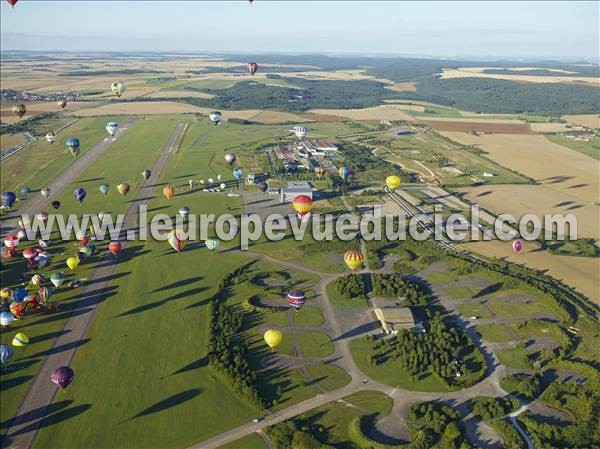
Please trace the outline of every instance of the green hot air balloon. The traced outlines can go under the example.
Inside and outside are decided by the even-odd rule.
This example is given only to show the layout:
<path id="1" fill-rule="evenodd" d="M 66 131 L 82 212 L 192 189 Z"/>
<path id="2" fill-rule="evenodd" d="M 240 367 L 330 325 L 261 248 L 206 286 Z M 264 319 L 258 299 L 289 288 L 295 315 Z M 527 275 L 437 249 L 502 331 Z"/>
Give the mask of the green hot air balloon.
<path id="1" fill-rule="evenodd" d="M 104 183 L 99 186 L 99 189 L 103 195 L 106 195 L 108 192 L 110 188 L 109 184 Z"/>
<path id="2" fill-rule="evenodd" d="M 219 245 L 220 242 L 219 239 L 215 238 L 208 238 L 205 242 L 206 247 L 210 250 L 213 251 L 217 249 Z"/>
<path id="3" fill-rule="evenodd" d="M 66 276 L 61 272 L 56 272 L 51 275 L 50 280 L 55 287 L 58 288 L 65 282 L 66 278 Z"/>

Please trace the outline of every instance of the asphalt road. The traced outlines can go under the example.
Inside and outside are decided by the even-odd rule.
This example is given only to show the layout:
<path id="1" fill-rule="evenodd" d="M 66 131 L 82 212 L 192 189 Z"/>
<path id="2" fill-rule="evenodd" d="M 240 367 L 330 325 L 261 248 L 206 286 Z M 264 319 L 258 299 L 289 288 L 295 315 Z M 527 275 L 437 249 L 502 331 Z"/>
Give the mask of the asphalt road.
<path id="1" fill-rule="evenodd" d="M 33 215 L 48 208 L 51 201 L 57 196 L 70 184 L 75 180 L 92 164 L 105 153 L 108 148 L 130 127 L 140 119 L 137 117 L 130 117 L 123 122 L 115 140 L 109 138 L 101 141 L 88 151 L 77 158 L 59 174 L 49 182 L 47 186 L 51 189 L 51 193 L 49 197 L 45 198 L 40 194 L 31 194 L 27 200 L 16 203 L 20 206 L 12 211 L 16 216 L 2 223 L 1 234 L 3 235 L 17 228 L 17 224 L 21 214 Z"/>
<path id="2" fill-rule="evenodd" d="M 82 291 L 79 299 L 75 306 L 75 312 L 66 322 L 61 336 L 57 338 L 51 353 L 44 361 L 14 418 L 6 432 L 1 446 L 6 449 L 25 449 L 31 447 L 36 434 L 49 406 L 53 401 L 59 388 L 50 381 L 51 372 L 57 367 L 70 365 L 76 353 L 78 347 L 86 342 L 85 336 L 97 306 L 105 299 L 109 282 L 116 268 L 119 259 L 107 254 L 98 264 Z M 175 148 L 187 125 L 179 123 L 175 127 L 158 156 L 152 168 L 152 175 L 140 189 L 125 215 L 120 239 L 125 251 L 126 241 L 124 240 L 126 231 L 137 226 L 138 206 L 153 197 L 152 189 L 166 163 L 169 156 Z M 57 185 L 66 185 L 73 179 L 65 174 Z M 84 168 L 75 172 L 69 171 L 70 176 L 78 176 Z M 88 164 L 101 155 L 102 151 L 93 158 Z"/>

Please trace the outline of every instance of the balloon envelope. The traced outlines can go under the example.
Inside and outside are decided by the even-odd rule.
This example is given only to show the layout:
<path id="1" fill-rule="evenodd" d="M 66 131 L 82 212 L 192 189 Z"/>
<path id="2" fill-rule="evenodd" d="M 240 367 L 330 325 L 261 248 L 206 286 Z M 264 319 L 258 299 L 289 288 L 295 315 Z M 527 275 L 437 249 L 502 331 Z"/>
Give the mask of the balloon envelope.
<path id="1" fill-rule="evenodd" d="M 110 122 L 106 125 L 106 129 L 108 133 L 112 136 L 114 136 L 117 131 L 119 127 L 119 125 L 115 122 Z"/>
<path id="2" fill-rule="evenodd" d="M 267 345 L 273 349 L 273 350 L 278 347 L 282 340 L 283 337 L 282 332 L 276 329 L 268 329 L 264 334 L 264 339 Z"/>
<path id="3" fill-rule="evenodd" d="M 61 272 L 56 272 L 51 275 L 50 280 L 55 287 L 57 288 L 61 286 L 64 282 L 66 280 L 66 276 Z"/>
<path id="4" fill-rule="evenodd" d="M 29 339 L 25 333 L 20 332 L 15 335 L 15 336 L 12 341 L 12 345 L 18 347 L 23 347 L 28 345 L 29 343 Z"/>
<path id="5" fill-rule="evenodd" d="M 59 201 L 53 201 L 51 204 L 51 206 L 55 209 L 56 209 L 60 208 L 61 204 L 61 202 Z"/>
<path id="6" fill-rule="evenodd" d="M 292 200 L 292 205 L 295 211 L 297 212 L 298 216 L 302 217 L 309 213 L 312 209 L 313 201 L 311 197 L 307 195 L 298 195 Z"/>
<path id="7" fill-rule="evenodd" d="M 386 185 L 390 190 L 394 190 L 398 188 L 401 184 L 401 180 L 398 176 L 394 175 L 393 175 L 386 177 Z"/>
<path id="8" fill-rule="evenodd" d="M 148 180 L 150 178 L 151 174 L 151 170 L 147 169 L 142 172 L 143 179 Z"/>
<path id="9" fill-rule="evenodd" d="M 524 245 L 522 241 L 522 240 L 518 239 L 520 240 L 515 240 L 512 244 L 513 251 L 517 253 L 521 251 L 523 249 Z"/>
<path id="10" fill-rule="evenodd" d="M 8 192 L 4 192 L 0 195 L 1 201 L 3 206 L 7 208 L 11 208 L 17 198 L 15 193 L 10 191 L 6 191 Z"/>
<path id="11" fill-rule="evenodd" d="M 13 348 L 9 345 L 6 345 L 2 344 L 4 345 L 0 345 L 0 364 L 6 364 L 14 354 L 14 352 Z"/>
<path id="12" fill-rule="evenodd" d="M 226 162 L 229 164 L 230 164 L 234 163 L 236 159 L 236 155 L 232 153 L 226 153 L 224 157 Z"/>
<path id="13" fill-rule="evenodd" d="M 122 244 L 119 242 L 118 242 L 114 241 L 116 242 L 111 242 L 108 246 L 108 251 L 115 256 L 117 256 L 122 250 Z"/>
<path id="14" fill-rule="evenodd" d="M 49 197 L 51 193 L 51 189 L 47 187 L 42 189 L 41 189 L 40 193 L 44 198 L 48 198 Z"/>
<path id="15" fill-rule="evenodd" d="M 347 251 L 344 255 L 344 261 L 348 267 L 352 270 L 356 270 L 362 267 L 363 262 L 364 258 L 360 251 L 356 250 L 357 249 L 353 249 Z"/>
<path id="16" fill-rule="evenodd" d="M 118 82 L 114 82 L 111 84 L 111 88 L 112 92 L 120 98 L 121 95 L 125 92 L 126 88 L 124 83 L 119 81 Z"/>
<path id="17" fill-rule="evenodd" d="M 122 183 L 117 186 L 117 191 L 123 196 L 125 196 L 130 190 L 130 185 L 127 183 Z"/>
<path id="18" fill-rule="evenodd" d="M 68 267 L 72 270 L 74 270 L 79 266 L 80 262 L 79 258 L 75 256 L 70 256 L 72 257 L 67 258 L 66 263 Z"/>
<path id="19" fill-rule="evenodd" d="M 104 183 L 99 186 L 99 189 L 103 195 L 106 195 L 108 192 L 110 188 L 109 184 Z"/>
<path id="20" fill-rule="evenodd" d="M 175 193 L 175 191 L 173 187 L 169 184 L 163 188 L 163 195 L 169 200 L 171 200 Z"/>
<path id="21" fill-rule="evenodd" d="M 239 168 L 237 168 L 233 170 L 233 176 L 238 180 L 240 180 L 242 177 L 242 170 Z"/>
<path id="22" fill-rule="evenodd" d="M 167 240 L 173 249 L 180 253 L 184 246 L 185 241 L 183 237 L 185 233 L 180 229 L 176 229 L 169 232 Z"/>
<path id="23" fill-rule="evenodd" d="M 72 381 L 74 376 L 74 371 L 69 367 L 65 366 L 61 366 L 53 370 L 51 377 L 51 381 L 62 389 L 67 388 Z"/>
<path id="24" fill-rule="evenodd" d="M 205 242 L 206 247 L 210 250 L 216 250 L 219 244 L 219 239 L 213 238 L 208 238 Z"/>
<path id="25" fill-rule="evenodd" d="M 55 137 L 54 133 L 50 132 L 49 132 L 45 135 L 45 139 L 50 143 L 53 143 L 55 139 Z"/>
<path id="26" fill-rule="evenodd" d="M 217 111 L 214 111 L 210 113 L 209 116 L 210 121 L 214 123 L 215 125 L 220 123 L 222 116 L 221 112 Z"/>
<path id="27" fill-rule="evenodd" d="M 86 193 L 85 189 L 82 188 L 78 188 L 74 191 L 74 195 L 77 200 L 81 203 L 82 203 L 85 198 L 87 193 Z"/>
<path id="28" fill-rule="evenodd" d="M 6 311 L 0 313 L 0 325 L 3 326 L 10 326 L 14 320 L 15 319 L 14 315 L 10 312 Z"/>
<path id="29" fill-rule="evenodd" d="M 248 63 L 247 64 L 247 69 L 250 74 L 250 75 L 254 75 L 258 69 L 258 64 L 255 62 L 250 62 Z"/>

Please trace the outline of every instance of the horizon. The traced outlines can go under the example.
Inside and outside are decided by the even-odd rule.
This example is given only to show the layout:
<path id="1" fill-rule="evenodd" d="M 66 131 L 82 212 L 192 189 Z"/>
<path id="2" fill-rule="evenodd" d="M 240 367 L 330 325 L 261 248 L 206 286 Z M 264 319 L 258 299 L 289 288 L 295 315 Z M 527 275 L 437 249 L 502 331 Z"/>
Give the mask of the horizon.
<path id="1" fill-rule="evenodd" d="M 152 3 L 152 7 L 140 11 L 141 2 L 119 2 L 118 15 L 103 2 L 42 2 L 20 1 L 14 9 L 3 3 L 1 19 L 1 51 L 86 52 L 137 52 L 197 54 L 259 53 L 266 54 L 307 54 L 454 59 L 519 59 L 527 61 L 538 60 L 581 60 L 598 62 L 600 27 L 598 19 L 600 11 L 598 2 L 553 2 L 539 9 L 539 2 L 495 2 L 487 4 L 464 2 L 439 3 L 435 2 L 352 2 L 343 4 L 343 9 L 338 2 L 280 2 L 258 1 L 251 5 L 246 2 L 186 2 Z M 57 32 L 54 23 L 68 23 L 69 27 Z M 348 30 L 356 31 L 348 37 Z"/>

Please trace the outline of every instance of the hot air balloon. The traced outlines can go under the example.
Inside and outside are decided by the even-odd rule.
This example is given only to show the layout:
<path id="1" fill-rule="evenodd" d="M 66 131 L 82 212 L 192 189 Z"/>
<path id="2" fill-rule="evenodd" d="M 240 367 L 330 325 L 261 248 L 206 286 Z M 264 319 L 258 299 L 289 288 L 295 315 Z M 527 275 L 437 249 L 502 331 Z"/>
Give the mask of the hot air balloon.
<path id="1" fill-rule="evenodd" d="M 205 241 L 205 245 L 209 250 L 213 251 L 217 249 L 219 245 L 219 239 L 215 238 L 209 238 Z"/>
<path id="2" fill-rule="evenodd" d="M 277 329 L 268 329 L 264 334 L 264 339 L 267 344 L 274 352 L 281 342 L 283 338 L 282 332 Z"/>
<path id="3" fill-rule="evenodd" d="M 49 197 L 51 193 L 51 189 L 48 187 L 44 188 L 42 188 L 40 192 L 41 194 L 44 198 L 48 198 Z"/>
<path id="4" fill-rule="evenodd" d="M 26 238 L 26 232 L 22 229 L 20 229 L 17 233 L 17 237 L 21 240 Z"/>
<path id="5" fill-rule="evenodd" d="M 221 181 L 222 177 L 222 175 L 220 174 L 217 175 L 217 180 L 220 181 Z"/>
<path id="6" fill-rule="evenodd" d="M 51 206 L 55 209 L 59 209 L 61 205 L 61 202 L 56 200 L 57 201 L 52 201 Z"/>
<path id="7" fill-rule="evenodd" d="M 393 175 L 386 177 L 386 185 L 390 190 L 394 190 L 398 188 L 401 184 L 401 180 L 398 176 L 394 175 Z"/>
<path id="8" fill-rule="evenodd" d="M 182 206 L 178 211 L 179 213 L 184 219 L 187 218 L 188 215 L 190 211 L 189 207 L 185 206 Z"/>
<path id="9" fill-rule="evenodd" d="M 237 168 L 233 170 L 233 176 L 239 181 L 242 177 L 243 174 L 241 169 L 239 168 Z"/>
<path id="10" fill-rule="evenodd" d="M 302 219 L 305 216 L 312 210 L 313 202 L 312 197 L 305 195 L 298 195 L 292 200 L 292 205 L 294 209 L 297 213 L 298 217 Z"/>
<path id="11" fill-rule="evenodd" d="M 5 301 L 9 300 L 12 296 L 13 295 L 13 291 L 9 288 L 4 288 L 0 289 L 0 299 L 4 301 Z"/>
<path id="12" fill-rule="evenodd" d="M 106 195 L 108 192 L 110 188 L 109 184 L 104 183 L 99 186 L 99 189 L 103 195 Z"/>
<path id="13" fill-rule="evenodd" d="M 6 191 L 8 192 L 3 192 L 0 196 L 1 201 L 3 206 L 10 209 L 16 200 L 17 198 L 16 194 L 14 192 Z"/>
<path id="14" fill-rule="evenodd" d="M 41 274 L 36 274 L 31 278 L 30 283 L 32 285 L 39 285 L 43 284 L 46 280 Z"/>
<path id="15" fill-rule="evenodd" d="M 518 253 L 523 249 L 524 245 L 523 241 L 519 239 L 516 239 L 512 244 L 513 251 L 516 253 Z"/>
<path id="16" fill-rule="evenodd" d="M 19 192 L 22 195 L 20 196 L 26 197 L 31 191 L 31 189 L 29 187 L 25 186 L 21 188 Z"/>
<path id="17" fill-rule="evenodd" d="M 0 312 L 0 326 L 7 327 L 9 327 L 13 322 L 15 318 L 13 314 L 12 313 L 7 311 L 2 311 L 4 312 Z"/>
<path id="18" fill-rule="evenodd" d="M 250 75 L 254 75 L 258 69 L 258 64 L 255 62 L 250 62 L 248 63 L 247 64 L 247 69 L 250 74 Z"/>
<path id="19" fill-rule="evenodd" d="M 104 218 L 106 214 L 106 213 L 102 211 L 97 214 L 97 215 L 100 221 L 103 221 Z"/>
<path id="20" fill-rule="evenodd" d="M 259 187 L 262 192 L 266 192 L 268 190 L 269 186 L 270 185 L 266 182 L 264 181 L 262 182 L 261 182 Z"/>
<path id="21" fill-rule="evenodd" d="M 169 201 L 174 196 L 175 192 L 174 188 L 169 184 L 163 188 L 163 194 Z"/>
<path id="22" fill-rule="evenodd" d="M 130 190 L 130 185 L 127 183 L 122 183 L 117 186 L 117 191 L 123 196 L 125 196 Z"/>
<path id="23" fill-rule="evenodd" d="M 25 299 L 29 294 L 27 290 L 21 288 L 17 288 L 13 293 L 13 299 L 16 303 L 20 303 L 24 301 Z"/>
<path id="24" fill-rule="evenodd" d="M 19 0 L 7 0 L 7 1 L 11 6 L 13 9 L 15 5 L 16 5 Z"/>
<path id="25" fill-rule="evenodd" d="M 350 174 L 350 170 L 348 167 L 344 166 L 343 166 L 338 169 L 339 175 L 343 181 L 346 181 Z"/>
<path id="26" fill-rule="evenodd" d="M 86 258 L 92 255 L 94 251 L 89 245 L 85 245 L 87 246 L 83 246 L 78 250 L 79 252 L 80 253 L 84 255 L 84 258 Z"/>
<path id="27" fill-rule="evenodd" d="M 5 344 L 1 345 L 0 346 L 0 364 L 4 365 L 5 364 L 11 359 L 14 354 L 14 352 L 13 348 L 9 345 L 3 345 Z"/>
<path id="28" fill-rule="evenodd" d="M 116 257 L 122 250 L 122 245 L 120 242 L 114 241 L 115 242 L 111 242 L 108 246 L 108 250 L 112 255 Z"/>
<path id="29" fill-rule="evenodd" d="M 219 187 L 220 187 L 221 190 L 225 190 L 226 186 L 226 185 L 225 183 L 221 183 Z"/>
<path id="30" fill-rule="evenodd" d="M 48 214 L 44 211 L 40 211 L 42 212 L 37 213 L 35 217 L 40 223 L 45 223 L 48 219 Z"/>
<path id="31" fill-rule="evenodd" d="M 78 257 L 74 256 L 69 256 L 66 261 L 66 265 L 72 270 L 74 270 L 79 266 L 80 262 Z"/>
<path id="32" fill-rule="evenodd" d="M 183 236 L 185 235 L 181 229 L 176 229 L 169 232 L 168 237 L 168 241 L 172 248 L 176 250 L 180 254 L 185 242 Z"/>
<path id="33" fill-rule="evenodd" d="M 22 254 L 25 259 L 29 261 L 31 259 L 32 259 L 37 256 L 38 253 L 37 252 L 34 248 L 29 247 L 29 248 L 24 249 Z"/>
<path id="34" fill-rule="evenodd" d="M 124 93 L 126 89 L 124 83 L 119 81 L 120 82 L 113 82 L 111 85 L 111 89 L 114 94 L 118 97 L 120 98 L 123 93 Z"/>
<path id="35" fill-rule="evenodd" d="M 74 377 L 74 371 L 69 367 L 65 366 L 61 366 L 53 370 L 51 377 L 51 381 L 62 389 L 67 388 L 72 381 Z"/>
<path id="36" fill-rule="evenodd" d="M 315 168 L 315 172 L 318 178 L 322 178 L 323 177 L 325 173 L 325 169 L 321 166 L 320 165 Z"/>
<path id="37" fill-rule="evenodd" d="M 296 136 L 297 137 L 301 140 L 303 140 L 307 133 L 307 128 L 298 126 L 293 128 L 293 131 Z"/>
<path id="38" fill-rule="evenodd" d="M 221 122 L 222 116 L 221 112 L 217 111 L 214 111 L 210 113 L 209 116 L 210 121 L 217 125 Z"/>
<path id="39" fill-rule="evenodd" d="M 19 104 L 12 107 L 12 112 L 20 118 L 22 118 L 26 113 L 27 109 L 25 105 L 23 104 Z"/>
<path id="40" fill-rule="evenodd" d="M 80 142 L 78 138 L 72 137 L 67 139 L 66 144 L 66 145 L 70 152 L 73 157 L 77 157 L 80 153 Z"/>
<path id="41" fill-rule="evenodd" d="M 19 225 L 20 229 L 27 229 L 31 227 L 31 222 L 28 215 L 24 215 L 18 222 L 18 227 Z"/>
<path id="42" fill-rule="evenodd" d="M 347 250 L 344 256 L 344 261 L 349 268 L 354 271 L 361 268 L 363 264 L 364 258 L 360 251 L 355 249 Z"/>
<path id="43" fill-rule="evenodd" d="M 147 169 L 141 173 L 143 178 L 146 180 L 148 180 L 150 178 L 151 174 L 151 170 Z"/>
<path id="44" fill-rule="evenodd" d="M 50 131 L 51 132 L 46 133 L 45 138 L 47 141 L 47 142 L 52 144 L 53 143 L 55 139 L 55 135 L 54 133 Z"/>
<path id="45" fill-rule="evenodd" d="M 114 136 L 116 133 L 119 127 L 119 125 L 115 122 L 110 122 L 106 125 L 106 129 L 108 133 L 112 136 Z"/>
<path id="46" fill-rule="evenodd" d="M 23 302 L 18 303 L 16 302 L 12 302 L 9 307 L 10 312 L 15 318 L 20 319 L 24 314 L 26 310 L 27 306 L 27 304 Z"/>
<path id="47" fill-rule="evenodd" d="M 50 280 L 53 285 L 57 288 L 58 288 L 65 282 L 66 278 L 66 276 L 61 272 L 56 272 L 51 275 Z"/>
<path id="48" fill-rule="evenodd" d="M 77 188 L 74 192 L 74 195 L 81 205 L 86 196 L 86 192 L 85 189 L 81 188 Z"/>
<path id="49" fill-rule="evenodd" d="M 207 180 L 209 185 L 212 185 L 214 183 L 214 179 L 212 178 L 208 178 L 208 180 Z"/>
<path id="50" fill-rule="evenodd" d="M 225 160 L 229 165 L 233 164 L 236 160 L 236 155 L 233 153 L 226 153 L 224 157 Z"/>
<path id="51" fill-rule="evenodd" d="M 58 106 L 63 109 L 67 106 L 67 100 L 63 99 L 61 101 L 60 99 L 57 103 Z"/>
<path id="52" fill-rule="evenodd" d="M 41 287 L 38 291 L 38 295 L 40 299 L 40 300 L 45 302 L 52 296 L 53 292 L 51 288 L 47 287 Z"/>
<path id="53" fill-rule="evenodd" d="M 12 345 L 16 347 L 23 347 L 28 345 L 29 343 L 29 339 L 26 334 L 22 333 L 24 332 L 20 332 L 15 335 L 15 336 L 12 341 Z"/>
<path id="54" fill-rule="evenodd" d="M 4 245 L 8 248 L 10 252 L 14 252 L 14 250 L 18 245 L 20 240 L 18 236 L 16 235 L 9 235 L 4 238 Z"/>
<path id="55" fill-rule="evenodd" d="M 295 290 L 288 293 L 288 304 L 297 311 L 299 310 L 306 301 L 306 295 L 303 291 L 299 290 Z"/>
<path id="56" fill-rule="evenodd" d="M 34 263 L 35 264 L 36 264 L 38 268 L 43 268 L 47 263 L 49 259 L 48 253 L 43 252 L 45 253 L 40 253 L 33 259 Z"/>

